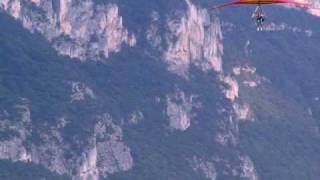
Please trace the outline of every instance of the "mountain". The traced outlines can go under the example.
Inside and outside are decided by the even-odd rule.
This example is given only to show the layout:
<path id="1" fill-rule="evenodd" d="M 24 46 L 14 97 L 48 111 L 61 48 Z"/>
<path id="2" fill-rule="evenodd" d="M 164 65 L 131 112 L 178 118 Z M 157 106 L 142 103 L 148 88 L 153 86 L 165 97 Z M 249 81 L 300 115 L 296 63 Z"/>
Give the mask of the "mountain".
<path id="1" fill-rule="evenodd" d="M 222 180 L 318 180 L 320 176 L 320 136 L 319 125 L 320 113 L 319 46 L 320 32 L 319 13 L 316 8 L 308 11 L 282 6 L 263 7 L 268 16 L 264 31 L 257 32 L 250 18 L 255 7 L 239 7 L 209 14 L 205 8 L 215 5 L 209 0 L 164 1 L 146 0 L 114 0 L 0 0 L 0 160 L 0 179 L 31 179 L 118 180 L 193 180 L 197 179 Z"/>

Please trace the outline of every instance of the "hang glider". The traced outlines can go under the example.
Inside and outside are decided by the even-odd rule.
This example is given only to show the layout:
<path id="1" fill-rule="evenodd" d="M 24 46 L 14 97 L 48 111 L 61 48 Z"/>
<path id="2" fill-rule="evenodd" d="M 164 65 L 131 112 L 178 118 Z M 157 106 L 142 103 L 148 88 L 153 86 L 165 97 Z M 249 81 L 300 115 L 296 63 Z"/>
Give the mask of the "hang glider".
<path id="1" fill-rule="evenodd" d="M 265 20 L 265 14 L 262 10 L 261 6 L 263 5 L 274 4 L 285 4 L 295 6 L 297 7 L 308 8 L 306 9 L 311 8 L 311 4 L 307 3 L 299 2 L 288 0 L 239 0 L 235 1 L 219 5 L 212 8 L 208 9 L 209 11 L 213 11 L 224 8 L 232 6 L 245 5 L 257 5 L 257 7 L 254 12 L 252 16 L 255 19 L 256 23 L 258 32 L 259 31 L 263 30 L 263 24 Z"/>
<path id="2" fill-rule="evenodd" d="M 311 7 L 311 4 L 307 3 L 291 1 L 287 0 L 237 0 L 239 1 L 235 1 L 224 4 L 219 5 L 209 9 L 209 11 L 213 11 L 219 9 L 232 6 L 243 5 L 258 5 L 275 4 L 284 4 L 296 6 L 298 7 L 309 8 Z"/>

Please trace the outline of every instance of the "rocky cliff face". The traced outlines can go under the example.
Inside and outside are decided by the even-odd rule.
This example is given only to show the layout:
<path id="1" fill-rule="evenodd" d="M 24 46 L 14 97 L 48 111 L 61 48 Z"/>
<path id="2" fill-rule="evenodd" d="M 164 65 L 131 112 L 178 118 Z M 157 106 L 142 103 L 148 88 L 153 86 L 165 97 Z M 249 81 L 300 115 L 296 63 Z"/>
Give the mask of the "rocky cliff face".
<path id="1" fill-rule="evenodd" d="M 119 9 L 117 5 L 112 3 L 97 4 L 92 1 L 85 1 L 61 0 L 57 1 L 37 0 L 6 0 L 0 2 L 0 5 L 4 11 L 8 12 L 15 18 L 21 21 L 24 27 L 33 32 L 38 32 L 47 38 L 53 45 L 60 54 L 65 55 L 82 60 L 90 59 L 93 60 L 102 60 L 108 58 L 111 53 L 116 53 L 120 51 L 123 44 L 127 44 L 129 46 L 134 46 L 136 43 L 136 39 L 134 35 L 129 33 L 123 24 L 121 15 L 119 13 Z"/>
<path id="2" fill-rule="evenodd" d="M 168 25 L 170 32 L 168 36 L 168 41 L 169 47 L 167 51 L 164 56 L 166 61 L 169 65 L 169 70 L 178 73 L 176 74 L 187 76 L 189 67 L 193 65 L 197 66 L 204 71 L 213 70 L 218 72 L 222 72 L 222 64 L 223 46 L 221 42 L 222 36 L 220 23 L 218 19 L 211 21 L 208 14 L 205 9 L 200 9 L 191 3 L 191 1 L 186 1 L 188 8 L 186 14 L 178 20 L 174 19 L 169 20 Z M 176 41 L 172 40 L 176 38 Z"/>
<path id="3" fill-rule="evenodd" d="M 72 151 L 75 147 L 64 139 L 64 130 L 68 125 L 68 120 L 63 117 L 57 119 L 55 126 L 48 126 L 43 131 L 35 128 L 32 122 L 32 115 L 29 108 L 30 105 L 27 99 L 21 99 L 22 102 L 14 108 L 20 116 L 16 119 L 13 119 L 12 115 L 4 109 L 1 115 L 1 127 L 2 133 L 7 133 L 8 137 L 1 140 L 0 155 L 2 159 L 9 159 L 13 161 L 19 161 L 30 162 L 42 165 L 50 170 L 59 174 L 66 174 L 72 176 L 76 179 L 92 180 L 101 177 L 106 177 L 111 174 L 121 171 L 125 171 L 130 170 L 133 166 L 133 161 L 129 147 L 122 141 L 123 135 L 121 127 L 114 124 L 111 116 L 107 114 L 97 116 L 93 128 L 87 130 L 91 133 L 87 139 L 74 139 L 74 143 L 76 143 L 81 152 Z M 34 141 L 30 141 L 33 133 L 40 134 L 40 139 Z"/>
<path id="4" fill-rule="evenodd" d="M 163 2 L 140 0 L 137 14 L 123 15 L 124 9 L 133 6 L 132 2 L 124 0 L 120 2 L 88 0 L 84 1 L 70 0 L 0 0 L 0 9 L 12 17 L 31 33 L 30 37 L 44 37 L 52 48 L 65 57 L 56 56 L 42 64 L 41 60 L 53 56 L 34 50 L 19 58 L 27 62 L 21 70 L 24 74 L 15 79 L 15 71 L 3 71 L 5 79 L 0 81 L 14 92 L 13 97 L 18 99 L 14 103 L 0 104 L 0 158 L 37 164 L 59 174 L 65 174 L 77 180 L 122 179 L 245 179 L 252 180 L 276 178 L 282 180 L 303 177 L 298 171 L 289 176 L 285 168 L 274 165 L 299 160 L 296 155 L 306 156 L 311 153 L 315 157 L 302 162 L 305 167 L 310 166 L 312 170 L 301 169 L 313 179 L 317 176 L 318 159 L 316 155 L 319 139 L 319 132 L 316 118 L 319 112 L 318 99 L 319 82 L 312 78 L 317 71 L 303 68 L 294 59 L 290 65 L 280 59 L 306 58 L 295 54 L 281 42 L 294 40 L 296 35 L 311 48 L 303 48 L 300 43 L 297 52 L 302 49 L 310 53 L 304 65 L 310 68 L 320 66 L 314 59 L 319 56 L 311 53 L 317 50 L 312 44 L 318 36 L 317 25 L 310 27 L 294 22 L 269 22 L 264 33 L 287 33 L 290 38 L 276 41 L 287 36 L 273 36 L 269 34 L 264 38 L 241 24 L 242 18 L 208 14 L 205 8 L 210 3 L 204 0 L 197 2 L 191 0 Z M 8 55 L 0 50 L 5 67 L 9 69 L 16 60 L 13 54 Z M 149 12 L 143 15 L 144 28 L 137 21 L 135 30 L 126 27 L 127 22 L 141 18 L 141 12 Z M 291 67 L 313 83 L 307 84 L 291 74 Z M 315 22 L 316 18 L 304 13 L 303 18 Z M 291 169 L 300 167 L 299 163 L 292 163 Z M 310 9 L 310 14 L 317 15 L 317 9 Z M 312 142 L 299 144 L 300 140 L 309 140 Z M 298 9 L 285 9 L 290 13 Z M 153 8 L 147 11 L 143 5 Z M 291 115 L 292 111 L 297 112 L 296 116 Z M 287 130 L 296 133 L 283 133 Z M 278 53 L 279 48 L 285 53 Z M 19 85 L 11 85 L 11 81 Z"/>

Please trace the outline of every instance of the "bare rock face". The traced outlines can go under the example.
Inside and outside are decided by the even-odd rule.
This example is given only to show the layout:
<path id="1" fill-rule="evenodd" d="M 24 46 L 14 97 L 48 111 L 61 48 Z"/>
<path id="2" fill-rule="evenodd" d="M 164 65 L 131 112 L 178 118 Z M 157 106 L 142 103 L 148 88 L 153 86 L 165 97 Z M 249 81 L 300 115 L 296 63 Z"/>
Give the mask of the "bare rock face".
<path id="1" fill-rule="evenodd" d="M 121 15 L 120 17 L 118 6 L 112 3 L 106 4 L 95 4 L 93 0 L 86 1 L 66 0 L 4 0 L 0 2 L 0 8 L 7 12 L 15 18 L 20 20 L 26 28 L 33 32 L 38 32 L 46 37 L 60 54 L 79 59 L 84 61 L 88 59 L 93 60 L 98 60 L 102 61 L 109 57 L 111 53 L 116 53 L 120 51 L 123 44 L 127 44 L 129 46 L 134 46 L 136 42 L 136 39 L 134 35 L 129 33 L 127 29 L 123 25 Z"/>
<path id="2" fill-rule="evenodd" d="M 75 101 L 79 101 L 83 100 L 87 98 L 91 99 L 95 99 L 96 97 L 92 89 L 83 83 L 77 82 L 71 82 L 70 84 L 72 89 L 71 100 L 71 102 Z"/>
<path id="3" fill-rule="evenodd" d="M 136 111 L 132 113 L 129 118 L 128 123 L 132 125 L 135 125 L 141 122 L 142 120 L 143 122 L 144 117 L 143 113 L 140 111 Z"/>
<path id="4" fill-rule="evenodd" d="M 229 76 L 224 76 L 226 77 L 223 77 L 222 81 L 228 86 L 225 90 L 224 88 L 224 93 L 226 98 L 233 102 L 234 101 L 239 97 L 239 86 L 237 81 L 233 78 Z"/>
<path id="5" fill-rule="evenodd" d="M 118 126 L 113 123 L 111 118 L 109 114 L 105 114 L 96 118 L 99 120 L 95 126 L 94 135 L 89 146 L 87 151 L 83 153 L 83 157 L 81 165 L 79 169 L 79 179 L 88 180 L 97 180 L 100 176 L 105 177 L 109 175 L 117 172 L 130 170 L 133 166 L 133 159 L 132 159 L 129 147 L 125 145 L 122 141 L 122 129 Z"/>
<path id="6" fill-rule="evenodd" d="M 31 135 L 31 131 L 30 127 L 31 123 L 31 115 L 27 100 L 25 99 L 21 99 L 21 104 L 17 105 L 15 108 L 20 117 L 13 123 L 9 118 L 9 114 L 5 109 L 0 115 L 0 131 L 9 134 L 7 138 L 1 140 L 0 147 L 0 159 L 9 159 L 13 161 L 24 161 L 26 162 L 31 160 L 31 156 L 23 144 L 26 139 Z"/>
<path id="7" fill-rule="evenodd" d="M 191 120 L 195 115 L 193 111 L 195 107 L 196 108 L 199 107 L 199 104 L 195 102 L 194 98 L 196 97 L 192 96 L 189 96 L 185 95 L 185 93 L 181 91 L 177 91 L 175 94 L 167 96 L 167 109 L 166 111 L 169 118 L 169 121 L 170 127 L 174 129 L 183 131 L 188 129 L 189 128 L 191 124 Z"/>
<path id="8" fill-rule="evenodd" d="M 201 173 L 209 180 L 216 180 L 217 176 L 217 172 L 215 166 L 213 162 L 205 161 L 199 158 L 195 157 L 193 157 L 191 161 L 190 159 L 191 165 L 193 168 L 193 170 L 199 173 Z"/>
<path id="9" fill-rule="evenodd" d="M 187 78 L 190 65 L 195 65 L 204 71 L 213 70 L 218 72 L 222 72 L 222 63 L 223 47 L 221 42 L 222 38 L 220 23 L 218 19 L 210 20 L 209 16 L 205 10 L 196 7 L 190 0 L 186 0 L 187 5 L 188 7 L 186 15 L 178 19 L 171 19 L 168 21 L 168 25 L 170 32 L 167 37 L 169 46 L 164 55 L 164 60 L 169 66 L 169 70 L 179 75 Z M 172 39 L 178 39 L 175 41 Z"/>
<path id="10" fill-rule="evenodd" d="M 154 10 L 150 16 L 151 20 L 151 23 L 146 33 L 146 38 L 150 44 L 153 48 L 158 48 L 156 49 L 162 50 L 161 44 L 163 40 L 163 39 L 160 34 L 159 29 L 160 29 L 159 25 L 160 17 L 159 13 L 155 11 Z"/>
<path id="11" fill-rule="evenodd" d="M 123 142 L 123 136 L 121 127 L 113 123 L 112 116 L 105 114 L 97 117 L 94 129 L 90 130 L 91 134 L 88 139 L 75 139 L 73 143 L 83 144 L 81 155 L 74 151 L 70 142 L 65 140 L 63 133 L 64 128 L 68 125 L 68 121 L 64 118 L 58 119 L 56 124 L 47 127 L 45 131 L 41 131 L 33 129 L 32 118 L 28 101 L 24 99 L 22 103 L 16 106 L 16 110 L 19 116 L 16 120 L 10 119 L 11 115 L 7 111 L 3 111 L 0 116 L 0 123 L 1 131 L 8 131 L 9 137 L 0 140 L 0 159 L 8 159 L 14 161 L 21 161 L 30 162 L 41 165 L 47 168 L 51 171 L 60 174 L 66 174 L 70 176 L 75 180 L 97 180 L 117 172 L 130 170 L 133 166 L 133 159 L 131 156 L 130 148 Z M 38 142 L 28 141 L 31 136 L 32 131 L 39 134 L 40 139 Z"/>
<path id="12" fill-rule="evenodd" d="M 242 156 L 240 157 L 241 163 L 241 171 L 242 171 L 240 176 L 243 178 L 245 178 L 249 180 L 257 180 L 259 179 L 256 172 L 254 165 L 251 159 L 249 158 L 251 157 L 246 156 Z"/>
<path id="13" fill-rule="evenodd" d="M 102 119 L 96 124 L 95 128 L 95 132 L 97 152 L 101 159 L 99 160 L 98 167 L 100 167 L 100 172 L 105 176 L 108 174 L 110 174 L 121 171 L 127 171 L 133 167 L 133 161 L 129 147 L 123 143 L 122 138 L 123 140 L 123 135 L 121 127 L 114 124 L 111 119 L 110 115 L 106 114 L 97 118 Z M 111 128 L 112 132 L 109 132 Z"/>

